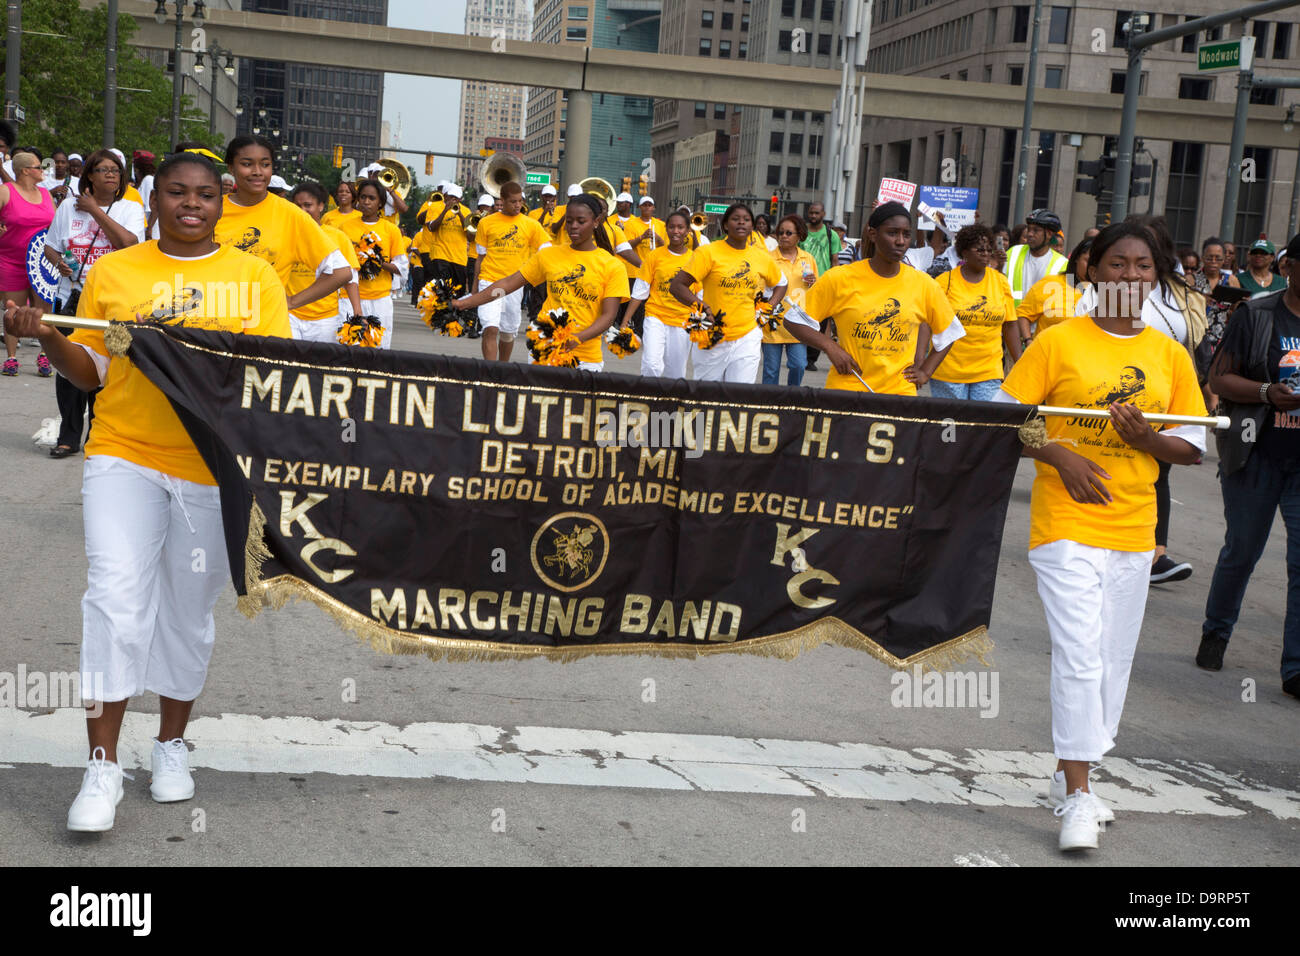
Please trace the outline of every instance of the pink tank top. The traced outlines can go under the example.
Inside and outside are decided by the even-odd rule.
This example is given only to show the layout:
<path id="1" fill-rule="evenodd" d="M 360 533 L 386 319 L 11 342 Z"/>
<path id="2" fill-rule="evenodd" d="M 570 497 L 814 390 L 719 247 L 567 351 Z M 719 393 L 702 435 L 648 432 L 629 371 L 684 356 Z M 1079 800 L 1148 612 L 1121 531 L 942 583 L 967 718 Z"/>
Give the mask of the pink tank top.
<path id="1" fill-rule="evenodd" d="M 0 212 L 0 221 L 7 226 L 0 238 L 0 260 L 12 265 L 21 263 L 25 273 L 25 264 L 28 246 L 32 237 L 41 230 L 49 227 L 54 216 L 55 206 L 48 190 L 38 189 L 42 201 L 33 204 L 22 197 L 14 183 L 7 183 L 3 186 L 8 192 L 9 200 Z"/>

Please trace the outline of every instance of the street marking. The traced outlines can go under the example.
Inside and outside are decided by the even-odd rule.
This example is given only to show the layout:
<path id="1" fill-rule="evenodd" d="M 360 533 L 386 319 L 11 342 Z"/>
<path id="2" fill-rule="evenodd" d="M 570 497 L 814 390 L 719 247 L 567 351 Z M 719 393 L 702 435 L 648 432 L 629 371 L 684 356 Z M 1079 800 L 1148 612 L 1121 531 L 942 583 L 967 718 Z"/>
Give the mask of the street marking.
<path id="1" fill-rule="evenodd" d="M 1055 759 L 1050 753 L 972 749 L 952 752 L 930 748 L 900 749 L 864 744 L 648 732 L 424 722 L 401 727 L 383 722 L 227 714 L 190 721 L 191 767 L 220 771 L 287 774 L 321 773 L 388 778 L 429 778 L 664 790 L 725 792 L 994 807 L 1046 807 L 1046 784 Z M 1094 776 L 1094 790 L 1118 812 L 1169 813 L 1240 817 L 1260 809 L 1281 820 L 1300 820 L 1300 793 L 1262 784 L 1206 764 L 1108 757 Z M 0 709 L 0 763 L 80 768 L 86 765 L 84 712 L 67 708 L 43 712 Z M 158 716 L 128 711 L 118 754 L 125 770 L 148 767 Z"/>
<path id="2" fill-rule="evenodd" d="M 1020 866 L 1013 861 L 1003 852 L 996 850 L 990 850 L 988 855 L 973 851 L 968 854 L 962 854 L 954 856 L 954 863 L 959 866 L 970 867 L 1016 867 Z"/>

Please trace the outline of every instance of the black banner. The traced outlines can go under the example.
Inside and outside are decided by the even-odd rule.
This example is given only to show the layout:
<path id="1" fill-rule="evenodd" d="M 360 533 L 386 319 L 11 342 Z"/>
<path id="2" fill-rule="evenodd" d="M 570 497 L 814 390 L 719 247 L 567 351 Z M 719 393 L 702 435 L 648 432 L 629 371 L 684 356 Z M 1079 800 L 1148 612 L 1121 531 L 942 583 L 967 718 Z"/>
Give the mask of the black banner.
<path id="1" fill-rule="evenodd" d="M 986 636 L 1009 489 L 1021 448 L 1017 430 L 1031 412 L 1024 407 L 794 388 L 662 380 L 153 326 L 130 326 L 130 358 L 169 397 L 220 484 L 232 574 L 246 612 L 299 595 L 313 600 L 379 649 L 464 659 L 622 652 L 682 655 L 736 649 L 787 656 L 826 640 L 861 648 L 897 667 L 946 663 L 990 647 Z"/>

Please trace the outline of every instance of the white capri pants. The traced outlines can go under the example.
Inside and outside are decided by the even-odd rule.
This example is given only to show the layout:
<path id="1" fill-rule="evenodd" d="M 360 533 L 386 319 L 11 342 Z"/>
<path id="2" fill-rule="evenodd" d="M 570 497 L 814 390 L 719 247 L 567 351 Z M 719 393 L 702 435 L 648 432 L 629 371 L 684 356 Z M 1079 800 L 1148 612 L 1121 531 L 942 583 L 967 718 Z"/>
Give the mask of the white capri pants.
<path id="1" fill-rule="evenodd" d="M 665 377 L 674 379 L 685 378 L 687 362 L 692 344 L 684 328 L 665 324 L 659 319 L 646 313 L 643 324 L 641 374 L 645 376 Z"/>
<path id="2" fill-rule="evenodd" d="M 186 481 L 115 457 L 95 455 L 85 461 L 82 493 L 89 584 L 83 598 L 82 687 L 103 687 L 103 702 L 121 701 L 148 691 L 183 702 L 196 699 L 204 685 L 215 637 L 213 609 L 220 594 L 230 581 L 217 487 Z M 93 681 L 102 674 L 102 685 Z"/>
<path id="3" fill-rule="evenodd" d="M 1050 689 L 1054 750 L 1059 760 L 1097 761 L 1114 746 L 1146 603 L 1153 551 L 1127 552 L 1104 549 L 1059 539 L 1028 551 L 1029 562 L 1036 572 L 1039 593 L 1045 610 L 1052 648 Z"/>
<path id="4" fill-rule="evenodd" d="M 290 313 L 290 320 L 292 337 L 297 340 L 338 344 L 338 331 L 341 325 L 341 317 L 339 313 L 316 320 L 303 320 Z"/>
<path id="5" fill-rule="evenodd" d="M 500 335 L 513 337 L 518 331 L 522 322 L 522 302 L 524 289 L 520 288 L 507 295 L 495 296 L 487 303 L 478 307 L 478 315 L 482 329 L 497 328 Z M 486 280 L 479 280 L 478 291 L 488 288 L 493 282 Z"/>
<path id="6" fill-rule="evenodd" d="M 393 300 L 391 295 L 373 299 L 361 299 L 363 314 L 373 315 L 380 320 L 383 330 L 383 337 L 379 347 L 383 349 L 390 349 L 392 346 L 394 319 Z M 347 313 L 351 313 L 350 303 L 347 303 Z M 345 297 L 341 302 L 346 302 Z"/>
<path id="7" fill-rule="evenodd" d="M 701 381 L 719 381 L 755 384 L 761 364 L 762 331 L 756 327 L 742 337 L 732 341 L 723 341 L 708 349 L 702 349 L 692 343 L 692 355 L 695 379 Z"/>

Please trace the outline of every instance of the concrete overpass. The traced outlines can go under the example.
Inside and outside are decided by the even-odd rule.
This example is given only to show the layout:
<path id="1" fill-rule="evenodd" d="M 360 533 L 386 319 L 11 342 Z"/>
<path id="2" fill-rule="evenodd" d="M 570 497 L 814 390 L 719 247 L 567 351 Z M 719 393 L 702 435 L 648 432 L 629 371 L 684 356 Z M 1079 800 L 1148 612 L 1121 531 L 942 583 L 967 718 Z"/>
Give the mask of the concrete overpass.
<path id="1" fill-rule="evenodd" d="M 506 80 L 568 91 L 565 181 L 585 178 L 590 138 L 592 93 L 720 102 L 757 107 L 829 111 L 840 82 L 840 71 L 708 58 L 594 49 L 585 46 L 509 41 L 503 51 L 493 51 L 491 38 L 234 11 L 212 10 L 204 24 L 209 38 L 241 57 L 370 70 L 381 63 L 385 72 L 499 82 Z M 868 73 L 864 117 L 906 117 L 942 125 L 978 125 L 1018 129 L 1023 119 L 1024 87 Z M 1157 140 L 1195 139 L 1206 144 L 1230 144 L 1234 104 L 1172 99 L 1140 98 L 1137 125 L 1138 135 Z M 1052 123 L 1035 128 L 1099 137 L 1119 134 L 1122 96 L 1038 88 L 1035 115 Z M 1284 107 L 1250 106 L 1245 141 L 1257 147 L 1296 149 L 1295 134 L 1283 132 Z M 131 43 L 144 48 L 170 49 L 174 42 L 174 22 L 156 24 L 153 0 L 120 0 L 120 10 L 134 17 L 140 28 Z M 102 0 L 79 0 L 83 10 L 102 6 Z"/>

